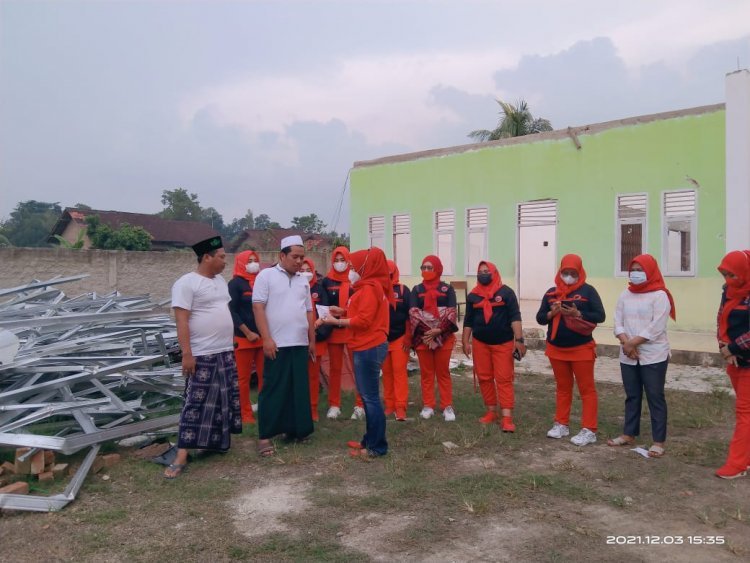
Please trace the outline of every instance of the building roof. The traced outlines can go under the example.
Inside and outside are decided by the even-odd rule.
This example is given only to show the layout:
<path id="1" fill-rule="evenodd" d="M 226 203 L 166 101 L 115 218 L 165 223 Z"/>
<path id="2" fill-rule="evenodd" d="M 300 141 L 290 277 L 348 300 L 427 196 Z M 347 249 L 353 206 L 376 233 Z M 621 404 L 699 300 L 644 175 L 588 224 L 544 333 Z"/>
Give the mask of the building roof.
<path id="1" fill-rule="evenodd" d="M 556 130 L 552 131 L 504 139 L 428 150 L 389 156 L 366 161 L 358 161 L 354 162 L 354 168 L 361 168 L 378 165 L 412 161 L 427 158 L 440 157 L 501 146 L 531 143 L 552 140 L 557 140 L 570 137 L 577 143 L 577 136 L 595 134 L 613 128 L 647 123 L 657 121 L 682 117 L 700 115 L 725 110 L 725 103 L 717 104 L 627 118 L 605 122 Z"/>
<path id="2" fill-rule="evenodd" d="M 231 242 L 228 246 L 229 251 L 234 252 L 238 250 L 244 243 L 249 242 L 258 246 L 257 250 L 261 251 L 266 250 L 278 250 L 280 246 L 282 239 L 288 236 L 297 235 L 301 236 L 305 245 L 308 250 L 315 250 L 330 244 L 330 237 L 315 233 L 306 233 L 300 229 L 288 228 L 272 228 L 268 229 L 246 229 Z"/>
<path id="3" fill-rule="evenodd" d="M 54 235 L 61 235 L 71 220 L 83 225 L 87 216 L 98 215 L 102 223 L 113 229 L 119 229 L 123 223 L 141 227 L 151 235 L 153 245 L 158 246 L 185 247 L 219 234 L 216 230 L 206 223 L 191 221 L 181 221 L 164 219 L 156 215 L 106 210 L 86 210 L 74 208 L 66 208 L 52 230 L 49 238 L 51 243 L 55 241 Z"/>

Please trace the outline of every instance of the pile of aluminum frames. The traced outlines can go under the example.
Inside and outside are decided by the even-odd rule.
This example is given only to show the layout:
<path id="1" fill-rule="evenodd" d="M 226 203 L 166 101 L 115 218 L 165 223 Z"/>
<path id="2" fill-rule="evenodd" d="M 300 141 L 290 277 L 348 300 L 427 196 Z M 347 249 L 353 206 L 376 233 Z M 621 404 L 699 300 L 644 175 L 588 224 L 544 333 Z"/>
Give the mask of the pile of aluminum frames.
<path id="1" fill-rule="evenodd" d="M 178 422 L 174 398 L 182 397 L 184 385 L 179 366 L 170 361 L 170 354 L 178 351 L 175 325 L 166 308 L 168 301 L 153 302 L 148 295 L 124 296 L 116 292 L 105 295 L 90 293 L 68 298 L 57 286 L 88 277 L 83 275 L 33 282 L 24 286 L 0 290 L 0 334 L 4 335 L 0 363 L 0 447 L 32 448 L 25 456 L 33 455 L 38 449 L 51 450 L 68 455 L 89 447 L 88 453 L 63 493 L 51 496 L 0 494 L 0 508 L 46 512 L 60 510 L 75 498 L 92 466 L 102 443 L 135 435 L 173 428 Z"/>

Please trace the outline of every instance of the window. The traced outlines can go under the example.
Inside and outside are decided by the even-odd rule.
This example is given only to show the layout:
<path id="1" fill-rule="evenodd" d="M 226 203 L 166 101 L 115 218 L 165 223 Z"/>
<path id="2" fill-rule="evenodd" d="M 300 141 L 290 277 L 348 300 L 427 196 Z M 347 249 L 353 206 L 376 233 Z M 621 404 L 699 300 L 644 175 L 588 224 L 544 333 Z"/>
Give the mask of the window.
<path id="1" fill-rule="evenodd" d="M 409 214 L 393 215 L 393 259 L 402 275 L 411 275 L 411 265 L 412 261 L 411 252 L 410 220 Z"/>
<path id="2" fill-rule="evenodd" d="M 443 275 L 453 275 L 454 271 L 453 256 L 455 228 L 455 210 L 448 210 L 446 211 L 437 211 L 435 214 L 435 249 L 436 254 L 440 259 L 443 265 Z"/>
<path id="3" fill-rule="evenodd" d="M 375 216 L 369 218 L 368 232 L 369 234 L 369 243 L 370 247 L 374 246 L 383 249 L 385 240 L 384 234 L 385 220 L 384 216 Z"/>
<path id="4" fill-rule="evenodd" d="M 488 239 L 488 208 L 475 208 L 466 210 L 466 275 L 476 275 L 479 262 L 488 259 L 487 239 Z"/>
<path id="5" fill-rule="evenodd" d="M 627 274 L 629 264 L 634 257 L 643 253 L 646 246 L 647 194 L 628 194 L 617 196 L 617 227 L 616 242 L 617 246 L 616 257 L 617 261 L 616 270 L 621 275 Z"/>
<path id="6" fill-rule="evenodd" d="M 663 212 L 662 265 L 665 275 L 695 275 L 695 255 L 697 223 L 696 206 L 696 192 L 692 190 L 677 190 L 663 193 Z"/>

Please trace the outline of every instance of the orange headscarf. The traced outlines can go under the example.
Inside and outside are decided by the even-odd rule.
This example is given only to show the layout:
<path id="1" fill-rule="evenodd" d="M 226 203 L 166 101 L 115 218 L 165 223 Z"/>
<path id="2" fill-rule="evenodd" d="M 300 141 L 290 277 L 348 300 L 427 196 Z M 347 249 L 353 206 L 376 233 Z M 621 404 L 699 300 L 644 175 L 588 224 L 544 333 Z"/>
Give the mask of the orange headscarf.
<path id="1" fill-rule="evenodd" d="M 422 266 L 427 262 L 431 263 L 433 267 L 433 272 L 422 272 L 423 284 L 425 288 L 424 305 L 424 311 L 428 312 L 437 317 L 439 313 L 437 305 L 437 298 L 442 295 L 438 290 L 440 282 L 440 277 L 443 272 L 443 266 L 441 260 L 436 255 L 428 255 L 422 260 Z M 434 278 L 429 280 L 425 278 L 426 274 L 428 277 L 430 273 L 434 273 Z"/>
<path id="2" fill-rule="evenodd" d="M 733 251 L 725 255 L 717 269 L 727 271 L 735 275 L 736 279 L 726 279 L 726 300 L 720 314 L 718 328 L 719 336 L 722 342 L 730 343 L 731 341 L 727 333 L 728 327 L 728 319 L 731 311 L 750 295 L 750 251 Z"/>
<path id="3" fill-rule="evenodd" d="M 586 281 L 586 273 L 583 267 L 581 257 L 575 254 L 567 254 L 562 257 L 559 269 L 555 277 L 555 289 L 553 292 L 554 297 L 560 301 L 565 300 L 567 296 L 579 289 Z M 567 269 L 572 269 L 576 271 L 578 275 L 578 281 L 572 285 L 568 285 L 563 282 L 561 272 Z M 550 338 L 555 340 L 561 319 L 561 315 L 556 315 L 552 321 L 551 333 Z"/>
<path id="4" fill-rule="evenodd" d="M 487 285 L 477 284 L 470 293 L 480 296 L 482 299 L 481 303 L 483 310 L 485 323 L 489 323 L 492 315 L 492 299 L 497 291 L 503 286 L 503 283 L 499 271 L 493 263 L 486 261 L 481 261 L 478 265 L 478 272 L 482 265 L 486 265 L 489 269 L 492 276 L 491 282 Z"/>
<path id="5" fill-rule="evenodd" d="M 400 285 L 400 273 L 397 264 L 391 260 L 386 260 L 387 263 L 392 287 Z M 395 309 L 397 305 L 394 298 L 394 300 L 391 306 Z"/>
<path id="6" fill-rule="evenodd" d="M 235 258 L 233 276 L 236 277 L 241 277 L 247 280 L 252 288 L 253 287 L 257 274 L 252 274 L 246 271 L 246 267 L 251 256 L 254 256 L 260 265 L 260 257 L 255 251 L 249 250 L 238 253 Z"/>
<path id="7" fill-rule="evenodd" d="M 665 283 L 657 262 L 654 257 L 648 254 L 641 254 L 632 259 L 628 267 L 628 272 L 630 272 L 634 263 L 638 263 L 642 267 L 646 277 L 646 282 L 637 285 L 630 282 L 628 288 L 632 293 L 644 293 L 662 290 L 667 294 L 671 306 L 670 317 L 676 321 L 676 310 L 673 298 L 670 292 L 666 287 Z"/>
<path id="8" fill-rule="evenodd" d="M 339 246 L 334 249 L 331 256 L 331 267 L 326 276 L 330 279 L 339 282 L 340 286 L 339 293 L 339 301 L 338 306 L 345 309 L 350 296 L 350 284 L 348 274 L 348 269 L 343 272 L 336 271 L 333 267 L 334 262 L 337 254 L 341 254 L 347 262 L 351 262 L 349 249 L 343 246 Z"/>
<path id="9" fill-rule="evenodd" d="M 309 258 L 305 258 L 304 257 L 303 262 L 307 264 L 311 269 L 313 276 L 309 284 L 312 288 L 317 282 L 317 274 L 314 262 Z"/>
<path id="10" fill-rule="evenodd" d="M 359 275 L 361 280 L 357 281 L 357 288 L 369 286 L 375 288 L 377 293 L 382 292 L 391 304 L 395 304 L 395 299 L 393 295 L 392 286 L 385 255 L 381 249 L 376 247 L 372 247 L 367 250 L 360 250 L 355 252 L 350 255 L 350 260 L 354 269 Z"/>

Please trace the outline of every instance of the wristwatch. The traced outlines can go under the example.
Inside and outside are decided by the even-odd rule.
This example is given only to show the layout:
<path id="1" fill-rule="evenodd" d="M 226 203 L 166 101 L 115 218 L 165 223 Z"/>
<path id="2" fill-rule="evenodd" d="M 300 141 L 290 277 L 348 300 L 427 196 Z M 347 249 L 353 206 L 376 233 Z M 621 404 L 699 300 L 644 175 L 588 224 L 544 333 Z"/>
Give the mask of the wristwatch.
<path id="1" fill-rule="evenodd" d="M 522 337 L 520 338 L 514 338 L 515 342 L 518 342 L 522 344 L 525 344 L 524 338 Z"/>

